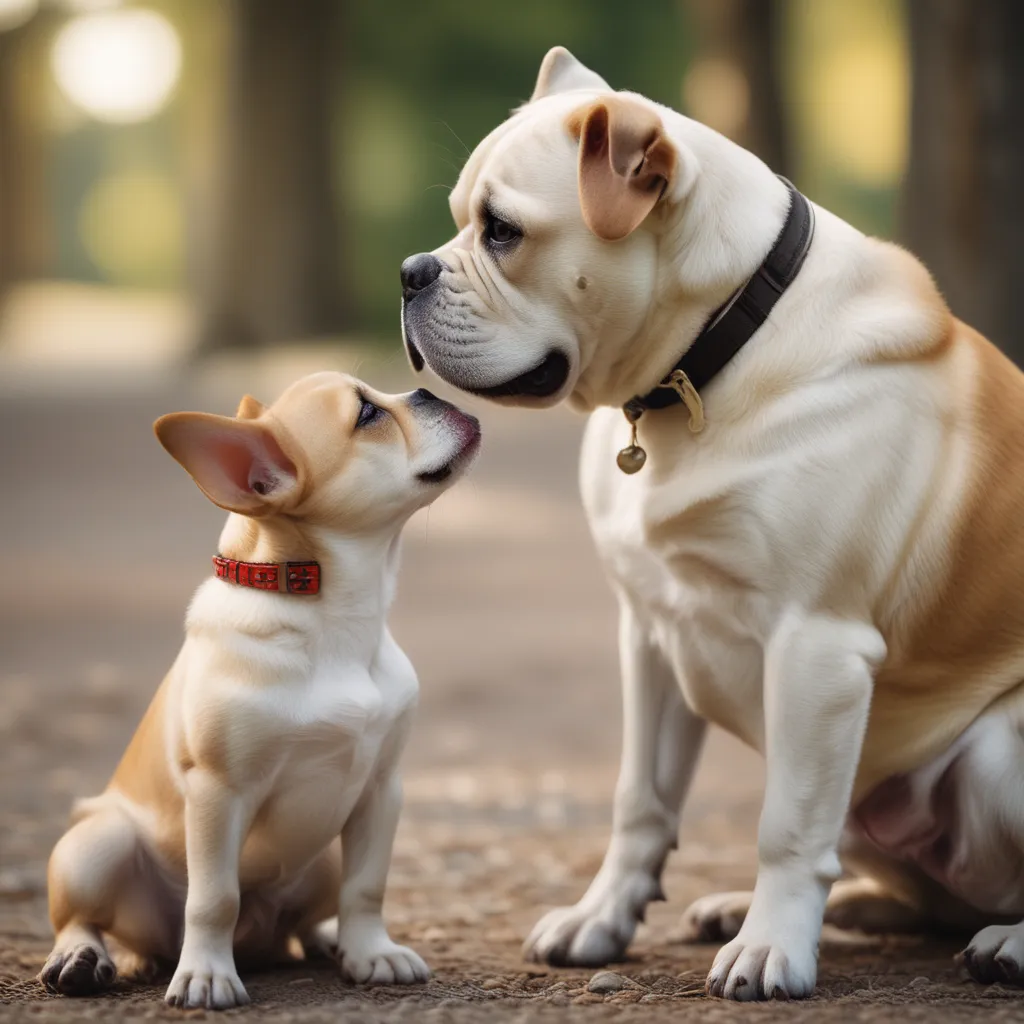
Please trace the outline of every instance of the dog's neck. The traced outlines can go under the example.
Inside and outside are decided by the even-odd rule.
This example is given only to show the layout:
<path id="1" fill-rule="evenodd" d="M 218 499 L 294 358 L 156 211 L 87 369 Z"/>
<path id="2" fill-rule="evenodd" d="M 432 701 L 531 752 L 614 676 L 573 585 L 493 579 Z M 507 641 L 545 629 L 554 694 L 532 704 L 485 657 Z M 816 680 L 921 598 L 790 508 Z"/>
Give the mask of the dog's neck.
<path id="1" fill-rule="evenodd" d="M 298 596 L 286 599 L 315 610 L 317 615 L 348 631 L 353 628 L 380 633 L 394 597 L 402 523 L 387 526 L 378 531 L 349 535 L 330 529 L 302 524 L 281 518 L 258 520 L 231 513 L 221 535 L 218 552 L 225 557 L 247 562 L 279 563 L 289 561 L 317 561 L 321 566 L 319 595 L 313 598 Z"/>
<path id="2" fill-rule="evenodd" d="M 784 224 L 790 198 L 786 186 L 755 156 L 704 126 L 669 111 L 664 111 L 670 134 L 681 155 L 680 180 L 667 198 L 663 222 L 651 226 L 658 231 L 658 268 L 653 301 L 642 329 L 624 345 L 621 338 L 598 340 L 591 360 L 581 375 L 571 399 L 574 406 L 588 411 L 600 405 L 620 406 L 633 396 L 650 391 L 690 346 L 712 314 L 746 283 L 764 260 Z"/>

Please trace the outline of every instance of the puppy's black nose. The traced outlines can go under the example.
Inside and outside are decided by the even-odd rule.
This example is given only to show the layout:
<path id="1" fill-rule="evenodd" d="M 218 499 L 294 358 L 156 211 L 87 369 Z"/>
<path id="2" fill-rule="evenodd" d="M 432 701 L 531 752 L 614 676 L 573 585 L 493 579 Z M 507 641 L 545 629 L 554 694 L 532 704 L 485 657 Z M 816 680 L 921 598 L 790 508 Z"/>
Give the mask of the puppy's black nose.
<path id="1" fill-rule="evenodd" d="M 442 405 L 447 407 L 449 404 L 435 395 L 425 388 L 420 388 L 410 394 L 408 400 L 409 407 L 415 409 L 425 406 Z"/>
<path id="2" fill-rule="evenodd" d="M 403 297 L 407 300 L 436 281 L 440 275 L 443 268 L 442 262 L 436 257 L 428 253 L 421 253 L 408 257 L 403 263 L 401 269 L 401 276 Z"/>

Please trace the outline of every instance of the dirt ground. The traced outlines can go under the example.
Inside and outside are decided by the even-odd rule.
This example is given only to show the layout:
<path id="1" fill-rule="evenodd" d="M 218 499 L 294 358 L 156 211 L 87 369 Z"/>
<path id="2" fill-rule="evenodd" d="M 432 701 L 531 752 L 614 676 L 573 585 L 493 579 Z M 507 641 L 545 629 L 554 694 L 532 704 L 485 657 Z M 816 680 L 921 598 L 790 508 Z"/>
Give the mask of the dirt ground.
<path id="1" fill-rule="evenodd" d="M 503 1022 L 535 1020 L 920 1020 L 1022 1020 L 1024 1000 L 1019 992 L 969 983 L 951 961 L 957 944 L 825 935 L 817 995 L 807 1003 L 741 1006 L 705 999 L 701 985 L 715 949 L 674 943 L 673 928 L 689 900 L 710 891 L 751 885 L 762 770 L 759 759 L 724 736 L 713 737 L 664 880 L 669 902 L 653 906 L 621 972 L 631 983 L 608 997 L 585 991 L 592 971 L 543 969 L 522 962 L 519 943 L 544 909 L 576 900 L 600 863 L 608 832 L 619 739 L 614 607 L 594 558 L 576 498 L 575 459 L 581 422 L 568 412 L 526 413 L 484 408 L 485 451 L 472 478 L 410 524 L 394 630 L 418 667 L 423 690 L 419 720 L 406 763 L 406 809 L 398 838 L 386 909 L 394 936 L 415 946 L 436 971 L 432 982 L 418 989 L 358 989 L 342 983 L 331 966 L 305 965 L 244 978 L 254 1005 L 232 1014 L 268 1021 L 450 1020 Z M 163 1007 L 161 986 L 122 985 L 104 999 L 72 1000 L 46 995 L 34 979 L 49 949 L 44 866 L 74 798 L 100 790 L 177 646 L 188 594 L 208 570 L 221 518 L 152 439 L 149 423 L 160 413 L 189 406 L 230 412 L 244 389 L 266 398 L 307 368 L 295 358 L 253 366 L 226 362 L 195 379 L 162 374 L 134 379 L 0 379 L 0 556 L 8 583 L 0 589 L 0 1020 L 54 1022 L 88 1019 L 179 1019 L 183 1013 Z M 363 369 L 377 383 L 410 386 L 399 363 Z"/>

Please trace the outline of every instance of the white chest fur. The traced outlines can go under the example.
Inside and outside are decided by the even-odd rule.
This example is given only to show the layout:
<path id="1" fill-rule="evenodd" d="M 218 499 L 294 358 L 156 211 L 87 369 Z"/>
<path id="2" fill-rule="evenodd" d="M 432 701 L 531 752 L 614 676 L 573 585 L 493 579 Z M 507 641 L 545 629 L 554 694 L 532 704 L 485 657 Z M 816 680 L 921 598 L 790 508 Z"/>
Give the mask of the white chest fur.
<path id="1" fill-rule="evenodd" d="M 601 409 L 591 414 L 582 451 L 581 487 L 591 529 L 610 578 L 674 670 L 691 709 L 763 750 L 762 670 L 764 649 L 788 609 L 800 609 L 868 623 L 884 593 L 912 526 L 928 503 L 941 442 L 933 397 L 924 398 L 911 372 L 899 368 L 851 368 L 841 377 L 816 380 L 727 423 L 729 391 L 709 402 L 709 415 L 719 414 L 699 436 L 688 433 L 685 410 L 667 410 L 647 415 L 640 421 L 640 439 L 650 453 L 647 466 L 633 477 L 617 470 L 614 455 L 629 437 L 627 424 L 619 410 Z M 748 355 L 755 360 L 783 340 L 773 337 Z"/>
<path id="2" fill-rule="evenodd" d="M 301 869 L 341 832 L 349 815 L 382 770 L 392 770 L 418 696 L 418 683 L 412 666 L 382 622 L 336 623 L 328 606 L 301 598 L 247 592 L 213 579 L 201 588 L 190 610 L 188 635 L 175 682 L 180 689 L 180 716 L 173 726 L 196 759 L 215 757 L 220 769 L 250 803 L 253 822 L 242 859 L 242 879 L 253 884 L 286 879 Z"/>

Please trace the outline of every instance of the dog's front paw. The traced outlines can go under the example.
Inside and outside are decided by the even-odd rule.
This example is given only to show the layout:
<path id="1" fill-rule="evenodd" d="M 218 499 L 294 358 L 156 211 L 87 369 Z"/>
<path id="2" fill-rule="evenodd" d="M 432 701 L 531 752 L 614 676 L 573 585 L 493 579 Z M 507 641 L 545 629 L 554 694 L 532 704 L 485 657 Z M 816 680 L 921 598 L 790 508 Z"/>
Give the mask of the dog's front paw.
<path id="1" fill-rule="evenodd" d="M 558 908 L 547 913 L 536 925 L 523 945 L 523 956 L 529 961 L 560 966 L 597 967 L 621 959 L 633 936 L 638 918 L 615 913 L 615 907 L 610 907 L 604 911 L 588 908 L 581 903 L 570 907 Z"/>
<path id="2" fill-rule="evenodd" d="M 113 984 L 116 974 L 114 965 L 106 951 L 100 944 L 82 943 L 63 949 L 55 949 L 50 955 L 38 978 L 48 990 L 71 996 L 91 995 L 108 988 Z"/>
<path id="3" fill-rule="evenodd" d="M 586 894 L 575 906 L 555 909 L 546 914 L 533 929 L 523 946 L 523 955 L 527 960 L 559 966 L 597 967 L 623 958 L 649 902 L 665 899 L 658 878 L 653 874 L 641 871 L 605 875 L 602 870 Z"/>
<path id="4" fill-rule="evenodd" d="M 734 939 L 739 933 L 749 909 L 752 897 L 752 892 L 735 891 L 709 895 L 701 898 L 692 903 L 683 914 L 676 937 L 679 941 L 687 943 L 720 943 Z"/>
<path id="5" fill-rule="evenodd" d="M 983 929 L 974 937 L 968 947 L 959 954 L 957 959 L 976 981 L 986 984 L 998 982 L 1024 987 L 1024 924 L 1012 926 L 990 926 Z"/>
<path id="6" fill-rule="evenodd" d="M 250 999 L 236 972 L 233 962 L 220 962 L 214 958 L 187 960 L 183 957 L 179 963 L 165 995 L 165 1002 L 170 1005 L 188 1009 L 201 1008 L 220 1010 L 248 1004 Z"/>
<path id="7" fill-rule="evenodd" d="M 799 999 L 809 996 L 816 985 L 816 954 L 813 946 L 797 942 L 746 940 L 742 928 L 740 935 L 720 949 L 705 983 L 708 995 L 743 1001 L 774 999 Z"/>

